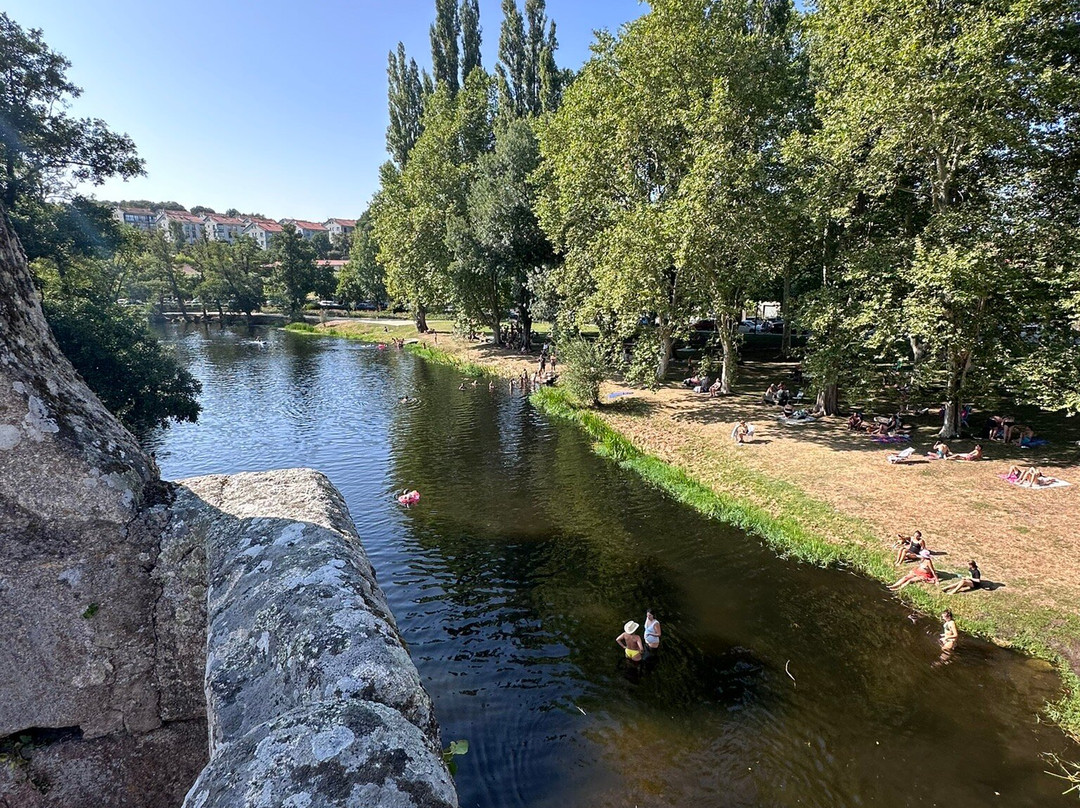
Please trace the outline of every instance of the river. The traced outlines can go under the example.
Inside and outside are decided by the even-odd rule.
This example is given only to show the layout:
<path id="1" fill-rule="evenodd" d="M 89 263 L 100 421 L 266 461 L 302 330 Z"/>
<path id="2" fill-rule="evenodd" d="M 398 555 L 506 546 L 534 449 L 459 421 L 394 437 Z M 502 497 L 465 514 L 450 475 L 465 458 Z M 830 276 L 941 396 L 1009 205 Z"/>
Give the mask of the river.
<path id="1" fill-rule="evenodd" d="M 503 385 L 489 393 L 486 381 L 460 392 L 461 374 L 392 349 L 270 330 L 252 336 L 242 331 L 172 327 L 163 332 L 204 386 L 199 423 L 177 425 L 146 437 L 166 478 L 310 465 L 326 474 L 342 492 L 441 722 L 444 743 L 466 738 L 471 750 L 458 761 L 457 781 L 462 807 L 635 806 L 1036 806 L 1075 805 L 1040 755 L 1049 752 L 1080 760 L 1080 749 L 1037 716 L 1044 703 L 1060 694 L 1060 682 L 1042 664 L 965 636 L 948 664 L 938 662 L 940 622 L 914 615 L 878 584 L 841 570 L 820 569 L 779 558 L 752 536 L 695 514 L 591 451 L 588 440 L 572 425 L 550 421 Z M 627 619 L 643 623 L 647 606 L 660 618 L 665 636 L 659 653 L 639 667 L 625 661 L 614 641 Z M 421 491 L 421 503 L 406 511 L 392 496 L 407 486 Z"/>

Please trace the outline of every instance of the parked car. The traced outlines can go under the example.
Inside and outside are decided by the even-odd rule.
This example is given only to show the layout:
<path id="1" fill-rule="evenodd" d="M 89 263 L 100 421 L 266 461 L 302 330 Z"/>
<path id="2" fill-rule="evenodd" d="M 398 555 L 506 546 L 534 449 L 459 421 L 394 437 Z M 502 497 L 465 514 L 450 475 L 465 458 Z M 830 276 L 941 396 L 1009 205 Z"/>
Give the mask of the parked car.
<path id="1" fill-rule="evenodd" d="M 318 305 L 323 308 L 343 308 L 342 304 L 336 301 L 332 300 L 318 300 Z"/>
<path id="2" fill-rule="evenodd" d="M 760 318 L 752 317 L 753 318 L 748 318 L 740 322 L 737 328 L 738 332 L 743 334 L 756 333 L 760 333 L 763 329 L 764 323 Z"/>

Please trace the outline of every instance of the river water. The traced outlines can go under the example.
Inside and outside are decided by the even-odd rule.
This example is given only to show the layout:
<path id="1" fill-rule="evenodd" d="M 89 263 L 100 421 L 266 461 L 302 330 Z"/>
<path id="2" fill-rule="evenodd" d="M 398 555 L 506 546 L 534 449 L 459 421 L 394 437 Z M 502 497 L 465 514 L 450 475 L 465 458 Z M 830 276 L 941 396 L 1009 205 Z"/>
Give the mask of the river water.
<path id="1" fill-rule="evenodd" d="M 549 420 L 503 386 L 491 394 L 485 382 L 460 392 L 461 374 L 400 352 L 352 342 L 286 334 L 171 328 L 165 335 L 204 386 L 201 419 L 147 436 L 166 478 L 310 465 L 326 474 L 341 489 L 435 707 L 445 741 L 468 739 L 456 776 L 462 806 L 695 806 L 1075 806 L 1040 755 L 1051 751 L 1078 760 L 1080 750 L 1038 716 L 1044 702 L 1059 695 L 1060 682 L 1040 664 L 967 637 L 947 665 L 938 663 L 940 623 L 913 615 L 879 585 L 840 570 L 823 570 L 778 558 L 752 536 L 696 515 L 594 453 L 577 428 Z M 647 606 L 656 611 L 665 632 L 661 652 L 638 668 L 624 660 L 614 640 L 628 618 L 643 624 Z M 407 486 L 422 492 L 419 506 L 403 510 L 392 496 Z"/>

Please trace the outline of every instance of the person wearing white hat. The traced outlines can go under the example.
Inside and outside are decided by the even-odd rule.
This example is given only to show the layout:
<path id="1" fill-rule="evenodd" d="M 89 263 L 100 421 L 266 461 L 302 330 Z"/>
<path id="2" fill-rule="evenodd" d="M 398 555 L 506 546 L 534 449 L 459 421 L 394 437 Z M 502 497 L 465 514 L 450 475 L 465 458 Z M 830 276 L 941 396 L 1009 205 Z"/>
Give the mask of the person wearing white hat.
<path id="1" fill-rule="evenodd" d="M 627 659 L 633 662 L 640 662 L 643 657 L 644 647 L 641 637 L 634 633 L 639 629 L 639 624 L 630 619 L 624 626 L 624 631 L 616 638 L 616 642 L 624 651 Z"/>
<path id="2" fill-rule="evenodd" d="M 939 581 L 932 559 L 931 552 L 924 548 L 918 554 L 920 559 L 919 563 L 915 568 L 887 588 L 897 592 L 910 584 L 916 582 L 933 582 L 936 586 Z"/>

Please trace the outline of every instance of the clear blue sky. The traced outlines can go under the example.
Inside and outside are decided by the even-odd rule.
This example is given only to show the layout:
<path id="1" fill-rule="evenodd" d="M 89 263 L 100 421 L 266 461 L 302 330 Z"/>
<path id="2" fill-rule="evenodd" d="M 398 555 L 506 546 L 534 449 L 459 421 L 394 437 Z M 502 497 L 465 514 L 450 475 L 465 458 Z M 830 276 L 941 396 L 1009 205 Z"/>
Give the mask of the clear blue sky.
<path id="1" fill-rule="evenodd" d="M 173 3 L 150 0 L 6 0 L 4 10 L 23 28 L 42 28 L 46 42 L 73 62 L 68 76 L 85 91 L 71 112 L 104 119 L 113 129 L 131 135 L 146 163 L 147 176 L 127 182 L 111 181 L 92 191 L 101 199 L 144 198 L 261 212 L 275 218 L 353 218 L 363 211 L 377 186 L 377 167 L 386 160 L 386 55 L 400 40 L 423 67 L 431 64 L 428 28 L 434 17 L 434 0 L 310 0 L 305 4 L 280 0 L 225 0 L 215 3 Z M 557 24 L 559 66 L 578 68 L 588 57 L 593 29 L 615 29 L 648 10 L 636 0 L 547 0 L 548 14 Z M 484 64 L 493 67 L 501 18 L 499 0 L 480 0 Z"/>

